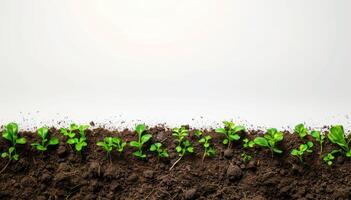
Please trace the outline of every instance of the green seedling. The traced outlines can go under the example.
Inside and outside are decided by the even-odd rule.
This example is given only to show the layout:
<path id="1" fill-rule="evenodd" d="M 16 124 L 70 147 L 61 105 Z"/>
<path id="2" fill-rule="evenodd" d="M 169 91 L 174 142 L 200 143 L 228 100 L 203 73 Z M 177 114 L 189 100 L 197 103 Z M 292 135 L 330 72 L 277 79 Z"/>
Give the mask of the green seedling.
<path id="1" fill-rule="evenodd" d="M 248 163 L 252 158 L 252 156 L 247 154 L 245 152 L 241 154 L 242 159 L 244 163 Z"/>
<path id="2" fill-rule="evenodd" d="M 152 135 L 150 134 L 146 134 L 146 128 L 145 124 L 138 124 L 137 126 L 136 124 L 135 131 L 137 132 L 138 136 L 138 141 L 131 141 L 129 144 L 129 145 L 138 149 L 138 150 L 133 153 L 133 155 L 139 158 L 146 158 L 146 154 L 143 153 L 143 145 L 147 142 L 152 138 Z"/>
<path id="3" fill-rule="evenodd" d="M 159 143 L 155 143 L 151 145 L 150 150 L 150 151 L 157 152 L 158 156 L 158 158 L 164 158 L 169 157 L 168 151 L 165 149 L 160 148 L 162 147 L 162 144 L 158 142 Z"/>
<path id="4" fill-rule="evenodd" d="M 212 146 L 211 145 L 211 141 L 212 137 L 208 135 L 207 135 L 203 137 L 199 140 L 199 144 L 200 143 L 203 145 L 204 149 L 204 153 L 202 159 L 202 163 L 207 155 L 209 157 L 215 156 L 216 152 L 214 147 Z"/>
<path id="5" fill-rule="evenodd" d="M 332 143 L 336 144 L 340 147 L 347 157 L 351 157 L 351 149 L 349 146 L 350 139 L 347 140 L 346 136 L 345 135 L 344 129 L 342 125 L 335 125 L 330 128 L 330 133 L 328 134 L 328 138 Z"/>
<path id="6" fill-rule="evenodd" d="M 174 128 L 173 131 L 173 136 L 176 140 L 177 141 L 176 152 L 178 153 L 179 157 L 171 167 L 170 170 L 181 160 L 186 153 L 193 153 L 193 147 L 190 141 L 185 138 L 189 135 L 189 130 L 184 127 L 180 127 L 182 128 Z"/>
<path id="7" fill-rule="evenodd" d="M 61 128 L 60 131 L 64 136 L 68 137 L 67 144 L 73 145 L 74 144 L 76 151 L 81 152 L 82 149 L 86 146 L 87 146 L 87 142 L 85 132 L 85 130 L 89 128 L 89 126 L 87 125 L 81 125 L 79 126 L 75 124 L 71 124 L 69 130 L 65 129 L 66 128 Z M 79 137 L 78 138 L 76 134 L 76 133 L 78 129 L 79 135 Z"/>
<path id="8" fill-rule="evenodd" d="M 223 140 L 223 144 L 227 145 L 228 143 L 228 148 L 230 147 L 231 143 L 231 142 L 236 141 L 240 139 L 239 132 L 247 130 L 242 126 L 236 126 L 233 122 L 227 121 L 223 121 L 224 127 L 225 128 L 217 128 L 215 131 L 218 133 L 223 134 L 227 137 Z"/>
<path id="9" fill-rule="evenodd" d="M 47 150 L 48 146 L 51 146 L 59 144 L 59 139 L 55 137 L 53 137 L 49 139 L 48 136 L 49 129 L 46 127 L 42 127 L 37 130 L 38 137 L 39 136 L 41 138 L 41 142 L 35 142 L 30 145 L 34 147 L 38 150 L 43 152 Z"/>
<path id="10" fill-rule="evenodd" d="M 7 125 L 3 133 L 2 134 L 3 138 L 9 141 L 11 145 L 8 150 L 7 152 L 3 152 L 1 155 L 2 158 L 8 158 L 9 160 L 10 161 L 15 160 L 16 162 L 19 158 L 19 154 L 17 154 L 16 147 L 17 144 L 24 144 L 26 143 L 26 139 L 23 137 L 19 137 L 18 134 L 18 126 L 17 124 L 12 122 L 12 123 L 7 124 Z M 5 167 L 6 168 L 7 164 Z"/>
<path id="11" fill-rule="evenodd" d="M 315 138 L 316 141 L 319 142 L 320 148 L 320 154 L 322 154 L 323 149 L 323 145 L 325 137 L 326 136 L 320 133 L 322 132 L 318 131 L 315 130 L 311 132 L 311 136 L 314 138 Z"/>
<path id="12" fill-rule="evenodd" d="M 97 142 L 97 146 L 100 146 L 107 154 L 107 158 L 108 156 L 111 162 L 111 150 L 112 152 L 114 148 L 115 149 L 120 153 L 122 153 L 126 145 L 126 142 L 123 142 L 122 139 L 121 139 L 117 137 L 106 137 L 101 141 Z"/>
<path id="13" fill-rule="evenodd" d="M 267 130 L 266 134 L 262 137 L 257 137 L 254 139 L 254 143 L 260 146 L 264 147 L 269 148 L 273 157 L 273 153 L 282 153 L 282 150 L 278 149 L 276 146 L 276 145 L 278 142 L 283 140 L 283 133 L 274 128 L 271 128 Z"/>
<path id="14" fill-rule="evenodd" d="M 244 138 L 246 139 L 243 139 L 243 143 L 244 141 L 243 146 L 245 148 L 253 148 L 255 144 L 255 142 L 251 140 L 248 139 L 248 138 Z"/>
<path id="15" fill-rule="evenodd" d="M 294 149 L 291 151 L 291 155 L 296 156 L 303 164 L 303 156 L 305 153 L 306 152 L 310 153 L 314 152 L 310 149 L 313 147 L 313 143 L 309 141 L 305 144 L 301 144 L 299 148 L 300 149 Z"/>
<path id="16" fill-rule="evenodd" d="M 328 166 L 331 166 L 332 165 L 335 158 L 334 154 L 338 153 L 339 152 L 341 151 L 339 150 L 333 150 L 333 151 L 329 153 L 325 156 L 324 156 L 323 160 L 325 161 Z"/>
<path id="17" fill-rule="evenodd" d="M 308 132 L 308 129 L 303 125 L 305 124 L 299 124 L 295 126 L 294 131 L 296 133 L 300 136 L 301 140 L 302 139 L 307 136 Z"/>

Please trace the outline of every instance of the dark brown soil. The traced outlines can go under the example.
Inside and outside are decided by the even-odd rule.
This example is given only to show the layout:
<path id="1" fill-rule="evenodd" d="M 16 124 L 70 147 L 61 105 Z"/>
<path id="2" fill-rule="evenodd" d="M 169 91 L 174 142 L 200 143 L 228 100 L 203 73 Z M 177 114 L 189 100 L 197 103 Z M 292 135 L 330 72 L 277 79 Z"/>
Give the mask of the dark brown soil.
<path id="1" fill-rule="evenodd" d="M 133 148 L 128 147 L 122 155 L 113 152 L 111 162 L 106 158 L 106 154 L 94 144 L 105 136 L 118 136 L 128 141 L 136 138 L 135 133 L 128 130 L 119 132 L 98 128 L 87 132 L 89 146 L 80 154 L 74 152 L 71 147 L 64 143 L 64 139 L 56 128 L 51 128 L 50 133 L 59 137 L 61 141 L 60 145 L 42 154 L 30 147 L 30 143 L 37 139 L 36 134 L 29 132 L 22 132 L 29 142 L 23 147 L 17 149 L 20 153 L 20 161 L 10 163 L 0 177 L 0 199 L 75 199 L 79 200 L 88 199 L 211 199 L 253 199 L 257 200 L 272 199 L 351 199 L 351 161 L 339 155 L 333 167 L 327 167 L 318 154 L 319 147 L 316 142 L 313 151 L 317 152 L 307 156 L 305 164 L 301 164 L 297 159 L 290 156 L 291 149 L 299 146 L 302 142 L 296 135 L 285 132 L 285 137 L 279 148 L 284 150 L 283 155 L 274 155 L 273 159 L 269 151 L 257 147 L 251 150 L 245 150 L 254 157 L 249 163 L 244 164 L 240 156 L 243 151 L 241 142 L 234 143 L 229 151 L 222 143 L 222 135 L 217 134 L 212 130 L 204 131 L 212 136 L 217 152 L 217 156 L 213 158 L 206 158 L 202 164 L 202 149 L 191 130 L 190 139 L 194 142 L 196 154 L 185 156 L 170 172 L 169 168 L 178 157 L 174 151 L 175 143 L 171 135 L 171 130 L 163 127 L 155 127 L 148 130 L 153 134 L 152 142 L 160 141 L 167 146 L 170 153 L 170 159 L 159 160 L 152 152 L 148 152 L 148 158 L 143 161 L 132 156 Z M 8 144 L 1 138 L 0 143 L 0 152 L 6 151 Z M 327 142 L 324 149 L 326 153 L 336 147 Z M 250 131 L 249 138 L 262 133 L 259 131 Z M 0 170 L 6 165 L 7 160 L 1 158 Z"/>

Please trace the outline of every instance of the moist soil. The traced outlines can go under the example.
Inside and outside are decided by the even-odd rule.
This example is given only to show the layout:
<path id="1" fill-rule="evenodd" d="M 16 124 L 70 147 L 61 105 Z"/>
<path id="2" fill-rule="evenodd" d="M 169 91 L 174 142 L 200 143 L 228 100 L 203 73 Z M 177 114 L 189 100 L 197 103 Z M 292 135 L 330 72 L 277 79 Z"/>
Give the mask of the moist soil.
<path id="1" fill-rule="evenodd" d="M 211 134 L 217 153 L 215 157 L 202 159 L 203 150 L 194 134 L 194 130 L 190 130 L 189 139 L 194 143 L 195 151 L 194 155 L 186 155 L 173 169 L 169 170 L 178 157 L 174 150 L 176 142 L 173 138 L 171 129 L 159 126 L 147 130 L 154 136 L 148 145 L 159 140 L 169 150 L 170 158 L 166 159 L 160 159 L 152 152 L 146 151 L 148 156 L 144 161 L 132 156 L 133 148 L 128 146 L 121 155 L 115 152 L 108 159 L 105 152 L 95 144 L 107 136 L 117 136 L 126 141 L 136 140 L 136 133 L 130 130 L 118 131 L 112 131 L 101 128 L 95 128 L 87 131 L 88 146 L 80 153 L 75 152 L 70 145 L 65 144 L 65 139 L 56 128 L 50 128 L 50 135 L 59 137 L 61 144 L 41 154 L 29 145 L 39 139 L 34 132 L 21 132 L 27 139 L 27 144 L 17 148 L 20 155 L 20 160 L 16 162 L 11 162 L 0 175 L 0 199 L 52 199 L 73 199 L 80 200 L 101 199 L 227 199 L 253 199 L 257 200 L 272 199 L 351 199 L 351 160 L 339 155 L 331 168 L 323 162 L 319 153 L 319 146 L 315 141 L 314 153 L 305 156 L 305 163 L 301 163 L 295 158 L 290 155 L 290 151 L 304 142 L 295 134 L 284 132 L 284 140 L 278 145 L 285 152 L 280 155 L 275 154 L 272 158 L 270 151 L 259 147 L 247 150 L 242 148 L 241 140 L 232 144 L 230 148 L 222 144 L 223 135 L 215 133 L 214 130 L 204 130 L 205 134 Z M 264 132 L 256 130 L 251 130 L 247 133 L 241 133 L 242 138 L 247 137 L 252 138 Z M 252 160 L 246 163 L 242 162 L 241 155 L 244 151 L 248 154 L 254 156 Z M 329 152 L 337 147 L 326 141 L 323 152 Z M 5 151 L 10 145 L 1 138 L 0 143 L 0 152 Z M 7 159 L 1 159 L 0 170 L 7 164 Z"/>

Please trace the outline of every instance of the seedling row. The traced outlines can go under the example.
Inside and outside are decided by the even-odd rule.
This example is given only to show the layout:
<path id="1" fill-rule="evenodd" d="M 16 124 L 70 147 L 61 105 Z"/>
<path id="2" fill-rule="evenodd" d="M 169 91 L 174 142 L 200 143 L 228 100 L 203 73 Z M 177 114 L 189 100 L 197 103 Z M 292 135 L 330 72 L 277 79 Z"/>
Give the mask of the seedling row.
<path id="1" fill-rule="evenodd" d="M 61 128 L 60 133 L 65 139 L 61 141 L 56 137 L 50 136 L 48 127 L 42 127 L 37 130 L 37 141 L 30 144 L 31 147 L 40 152 L 44 153 L 49 150 L 48 146 L 55 146 L 61 143 L 65 143 L 72 147 L 78 154 L 85 150 L 88 145 L 95 145 L 105 151 L 107 160 L 112 160 L 112 152 L 123 154 L 127 145 L 135 151 L 131 154 L 137 158 L 142 160 L 148 157 L 147 152 L 151 153 L 159 159 L 165 159 L 169 158 L 169 150 L 163 141 L 158 141 L 154 143 L 150 142 L 153 136 L 149 131 L 145 124 L 139 124 L 135 126 L 135 130 L 136 140 L 126 141 L 119 137 L 113 136 L 108 136 L 103 138 L 95 144 L 88 143 L 86 133 L 90 125 L 82 125 L 72 124 L 67 128 Z M 310 130 L 303 124 L 297 124 L 294 129 L 294 134 L 297 134 L 300 139 L 301 143 L 298 148 L 289 150 L 289 154 L 304 165 L 307 154 L 318 154 L 323 161 L 328 166 L 332 166 L 337 156 L 343 156 L 351 159 L 351 150 L 350 143 L 351 139 L 350 134 L 346 134 L 342 125 L 334 125 L 324 132 L 320 130 Z M 223 127 L 215 129 L 216 134 L 221 135 L 222 141 L 222 145 L 226 148 L 230 148 L 234 145 L 241 145 L 243 150 L 241 158 L 244 163 L 248 162 L 255 156 L 250 149 L 257 148 L 267 149 L 272 157 L 283 153 L 279 146 L 284 139 L 284 133 L 274 128 L 269 128 L 262 134 L 250 139 L 247 137 L 242 137 L 248 130 L 243 126 L 237 125 L 230 121 L 223 121 Z M 172 129 L 172 136 L 176 143 L 174 151 L 178 154 L 178 158 L 171 164 L 170 171 L 186 156 L 195 153 L 194 143 L 197 142 L 202 147 L 201 156 L 202 161 L 209 157 L 214 157 L 218 154 L 210 134 L 197 129 L 194 133 L 196 140 L 189 140 L 189 128 L 183 126 Z M 25 145 L 27 141 L 26 137 L 20 137 L 18 124 L 12 122 L 6 125 L 2 133 L 3 139 L 7 141 L 9 146 L 6 151 L 1 153 L 1 157 L 8 160 L 8 163 L 17 161 L 21 158 L 17 148 L 21 145 Z M 323 153 L 323 147 L 327 139 L 334 144 L 333 149 Z M 319 146 L 318 151 L 313 150 L 315 145 Z M 0 173 L 7 167 L 6 166 Z"/>

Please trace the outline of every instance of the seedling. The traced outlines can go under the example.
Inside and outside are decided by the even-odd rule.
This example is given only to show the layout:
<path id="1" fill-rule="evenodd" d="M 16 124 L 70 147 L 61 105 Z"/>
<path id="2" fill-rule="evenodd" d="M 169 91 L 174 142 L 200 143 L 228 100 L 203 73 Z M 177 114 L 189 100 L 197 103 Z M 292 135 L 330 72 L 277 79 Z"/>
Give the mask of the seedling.
<path id="1" fill-rule="evenodd" d="M 308 129 L 303 125 L 305 124 L 299 124 L 297 125 L 296 125 L 294 129 L 295 133 L 297 133 L 300 137 L 302 140 L 306 135 L 307 137 L 308 131 Z"/>
<path id="2" fill-rule="evenodd" d="M 163 158 L 169 157 L 168 151 L 165 149 L 160 148 L 162 147 L 162 144 L 158 142 L 159 143 L 155 143 L 151 145 L 150 150 L 150 151 L 157 152 L 158 156 L 159 159 L 160 157 Z"/>
<path id="3" fill-rule="evenodd" d="M 227 137 L 223 140 L 223 144 L 227 145 L 228 143 L 228 148 L 230 147 L 231 143 L 231 142 L 236 141 L 240 139 L 240 137 L 238 134 L 239 132 L 247 130 L 242 126 L 236 126 L 233 122 L 227 121 L 223 121 L 224 127 L 225 128 L 217 128 L 215 131 L 218 133 L 224 134 Z"/>
<path id="4" fill-rule="evenodd" d="M 105 152 L 106 150 L 107 156 L 110 160 L 111 162 L 111 156 L 110 154 L 113 149 L 116 149 L 119 153 L 123 152 L 125 145 L 126 147 L 126 142 L 123 142 L 120 138 L 116 137 L 105 137 L 103 141 L 101 141 L 97 142 L 97 146 L 103 147 L 102 148 Z"/>
<path id="5" fill-rule="evenodd" d="M 26 143 L 26 139 L 23 137 L 19 137 L 18 134 L 18 126 L 17 124 L 12 122 L 12 123 L 7 124 L 7 125 L 3 133 L 2 134 L 3 138 L 9 141 L 11 144 L 7 152 L 3 152 L 1 155 L 2 158 L 6 158 L 6 156 L 9 160 L 10 161 L 15 160 L 16 162 L 19 158 L 19 155 L 17 154 L 16 147 L 17 144 L 24 144 Z M 5 167 L 6 168 L 7 164 Z"/>
<path id="6" fill-rule="evenodd" d="M 320 154 L 322 154 L 323 149 L 323 145 L 325 137 L 326 136 L 320 133 L 322 132 L 318 131 L 315 130 L 311 132 L 311 136 L 314 138 L 315 138 L 316 141 L 319 142 L 320 148 Z"/>
<path id="7" fill-rule="evenodd" d="M 335 158 L 334 154 L 340 152 L 340 150 L 333 150 L 333 151 L 329 153 L 325 156 L 324 156 L 323 160 L 327 163 L 328 166 L 331 166 L 332 165 Z"/>
<path id="8" fill-rule="evenodd" d="M 81 125 L 79 126 L 75 124 L 71 124 L 69 130 L 65 129 L 66 128 L 61 128 L 60 131 L 64 136 L 68 137 L 67 144 L 73 145 L 74 144 L 76 151 L 81 152 L 82 149 L 86 146 L 87 146 L 86 138 L 85 134 L 85 130 L 89 128 L 89 126 L 87 125 Z M 77 136 L 75 132 L 77 131 L 78 129 L 79 135 L 79 139 Z"/>
<path id="9" fill-rule="evenodd" d="M 242 159 L 244 163 L 248 163 L 252 158 L 252 156 L 247 154 L 245 152 L 241 154 Z"/>
<path id="10" fill-rule="evenodd" d="M 248 138 L 244 138 L 246 139 L 243 139 L 243 143 L 244 141 L 243 146 L 245 148 L 253 148 L 255 144 L 255 142 L 251 140 L 248 139 Z"/>
<path id="11" fill-rule="evenodd" d="M 146 154 L 143 153 L 143 145 L 147 142 L 152 138 L 152 135 L 150 134 L 146 134 L 146 128 L 145 124 L 140 124 L 136 125 L 135 129 L 138 135 L 138 141 L 131 141 L 129 144 L 129 145 L 138 149 L 138 150 L 133 153 L 134 156 L 141 158 L 146 158 Z"/>
<path id="12" fill-rule="evenodd" d="M 313 147 L 313 143 L 309 141 L 305 144 L 301 144 L 299 148 L 300 149 L 294 149 L 291 151 L 291 155 L 296 156 L 303 164 L 303 156 L 305 153 L 306 152 L 310 153 L 314 152 L 310 149 Z"/>
<path id="13" fill-rule="evenodd" d="M 345 135 L 343 126 L 341 125 L 336 125 L 331 127 L 330 132 L 328 135 L 329 140 L 333 143 L 338 145 L 340 147 L 347 157 L 351 157 L 351 149 L 349 146 L 350 139 L 348 140 L 347 140 Z"/>
<path id="14" fill-rule="evenodd" d="M 51 146 L 59 144 L 59 139 L 55 137 L 53 137 L 49 139 L 48 137 L 48 133 L 49 131 L 47 127 L 42 127 L 38 129 L 37 133 L 40 138 L 41 138 L 41 142 L 36 142 L 31 144 L 31 146 L 35 147 L 38 150 L 43 152 L 47 150 L 48 146 Z"/>
<path id="15" fill-rule="evenodd" d="M 179 155 L 179 157 L 171 167 L 170 170 L 179 162 L 186 153 L 193 153 L 193 147 L 189 140 L 184 139 L 188 136 L 189 132 L 189 130 L 184 127 L 180 127 L 182 128 L 174 128 L 173 131 L 173 136 L 176 140 L 177 142 L 176 151 Z"/>
<path id="16" fill-rule="evenodd" d="M 271 128 L 267 130 L 266 134 L 262 137 L 257 137 L 254 139 L 254 143 L 260 146 L 264 147 L 269 148 L 273 157 L 273 153 L 282 153 L 282 150 L 278 149 L 276 146 L 276 145 L 278 142 L 283 140 L 283 133 L 274 128 Z"/>
<path id="17" fill-rule="evenodd" d="M 212 137 L 208 135 L 207 135 L 203 137 L 199 140 L 199 144 L 200 143 L 203 145 L 204 149 L 204 153 L 202 159 L 202 163 L 207 155 L 209 157 L 215 156 L 216 152 L 214 147 L 212 146 L 211 145 L 211 141 Z"/>

